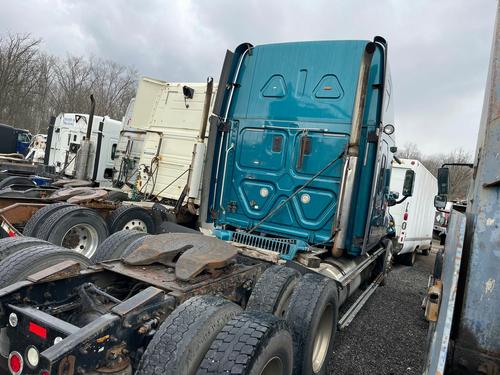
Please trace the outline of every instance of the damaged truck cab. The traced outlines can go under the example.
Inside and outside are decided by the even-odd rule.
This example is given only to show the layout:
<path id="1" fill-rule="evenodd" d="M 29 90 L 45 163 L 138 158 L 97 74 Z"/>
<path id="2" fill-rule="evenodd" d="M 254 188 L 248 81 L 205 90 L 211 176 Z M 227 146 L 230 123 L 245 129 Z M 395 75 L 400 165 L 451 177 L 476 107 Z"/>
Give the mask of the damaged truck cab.
<path id="1" fill-rule="evenodd" d="M 394 153 L 393 94 L 387 59 L 387 43 L 380 36 L 371 41 L 328 41 L 275 44 L 259 46 L 244 44 L 226 54 L 210 128 L 200 210 L 202 225 L 211 227 L 214 237 L 185 232 L 156 235 L 116 233 L 102 246 L 110 246 L 106 260 L 94 266 L 71 260 L 55 263 L 33 274 L 33 267 L 16 278 L 7 278 L 13 268 L 18 269 L 56 258 L 59 250 L 46 244 L 24 249 L 0 262 L 0 308 L 0 351 L 12 375 L 134 374 L 220 374 L 236 369 L 243 374 L 325 374 L 331 353 L 336 329 L 346 327 L 387 273 L 392 252 L 388 206 L 397 202 L 389 189 L 391 162 Z M 338 307 L 362 284 L 367 286 L 353 306 L 339 320 Z M 404 195 L 411 195 L 413 180 L 410 174 L 405 180 Z"/>

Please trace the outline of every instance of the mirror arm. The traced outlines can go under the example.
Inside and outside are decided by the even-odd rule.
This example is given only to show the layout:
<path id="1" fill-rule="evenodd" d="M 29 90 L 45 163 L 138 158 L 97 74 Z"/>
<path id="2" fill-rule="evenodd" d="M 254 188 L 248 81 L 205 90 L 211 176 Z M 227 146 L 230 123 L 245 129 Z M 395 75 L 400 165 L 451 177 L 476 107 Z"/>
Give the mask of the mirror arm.
<path id="1" fill-rule="evenodd" d="M 396 201 L 394 205 L 400 204 L 401 203 L 405 201 L 409 196 L 404 196 L 403 198 L 398 201 Z"/>

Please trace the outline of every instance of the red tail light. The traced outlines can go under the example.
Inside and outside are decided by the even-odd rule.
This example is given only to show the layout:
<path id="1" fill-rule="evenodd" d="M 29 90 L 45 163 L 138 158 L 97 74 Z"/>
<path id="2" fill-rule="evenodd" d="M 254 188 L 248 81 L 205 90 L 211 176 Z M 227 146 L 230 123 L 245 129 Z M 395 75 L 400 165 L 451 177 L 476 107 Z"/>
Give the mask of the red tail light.
<path id="1" fill-rule="evenodd" d="M 404 212 L 403 216 L 403 220 L 407 220 L 408 218 L 408 212 Z"/>
<path id="2" fill-rule="evenodd" d="M 30 332 L 38 336 L 43 339 L 47 339 L 47 329 L 36 324 L 32 322 L 30 322 L 29 325 L 29 332 Z"/>
<path id="3" fill-rule="evenodd" d="M 10 353 L 8 360 L 8 366 L 10 371 L 12 375 L 20 375 L 23 369 L 23 361 L 22 357 L 19 353 L 14 351 Z"/>
<path id="4" fill-rule="evenodd" d="M 46 370 L 42 370 L 40 373 L 40 375 L 50 375 L 48 371 Z"/>

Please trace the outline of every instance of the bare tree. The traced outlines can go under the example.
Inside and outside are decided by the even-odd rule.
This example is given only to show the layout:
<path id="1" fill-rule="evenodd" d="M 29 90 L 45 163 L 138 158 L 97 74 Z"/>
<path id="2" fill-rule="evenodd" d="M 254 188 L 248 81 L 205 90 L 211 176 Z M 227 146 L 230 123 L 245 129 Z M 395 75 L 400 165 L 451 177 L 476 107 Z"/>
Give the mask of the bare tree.
<path id="1" fill-rule="evenodd" d="M 471 163 L 472 158 L 471 154 L 467 152 L 462 148 L 458 148 L 446 154 L 440 153 L 441 154 L 423 155 L 415 143 L 406 143 L 404 147 L 399 150 L 397 154 L 399 158 L 415 159 L 420 160 L 433 175 L 437 177 L 437 171 L 444 163 Z M 467 193 L 472 177 L 472 170 L 467 167 L 456 167 L 450 166 L 449 189 L 449 200 L 462 200 L 466 199 Z"/>
<path id="2" fill-rule="evenodd" d="M 0 121 L 14 126 L 28 129 L 33 132 L 44 132 L 50 116 L 62 112 L 87 113 L 89 108 L 89 95 L 94 94 L 97 103 L 96 114 L 121 119 L 131 98 L 136 94 L 137 72 L 133 69 L 108 60 L 70 56 L 63 59 L 53 57 L 40 50 L 41 41 L 28 34 L 8 34 L 0 37 Z"/>
<path id="3" fill-rule="evenodd" d="M 467 194 L 472 177 L 472 169 L 468 167 L 458 166 L 450 166 L 449 183 L 449 198 L 453 200 L 466 200 Z M 437 169 L 446 163 L 472 163 L 472 156 L 462 148 L 458 148 L 446 154 L 439 154 L 427 156 L 422 159 L 422 163 L 435 175 L 437 175 Z"/>
<path id="4" fill-rule="evenodd" d="M 30 105 L 36 94 L 38 83 L 38 48 L 41 40 L 32 38 L 29 34 L 21 35 L 9 35 L 0 38 L 0 120 L 4 122 L 17 123 L 22 124 L 27 118 L 25 109 Z"/>
<path id="5" fill-rule="evenodd" d="M 408 159 L 414 159 L 421 160 L 422 156 L 422 154 L 418 148 L 417 144 L 410 142 L 406 142 L 403 148 L 398 149 L 398 157 Z"/>

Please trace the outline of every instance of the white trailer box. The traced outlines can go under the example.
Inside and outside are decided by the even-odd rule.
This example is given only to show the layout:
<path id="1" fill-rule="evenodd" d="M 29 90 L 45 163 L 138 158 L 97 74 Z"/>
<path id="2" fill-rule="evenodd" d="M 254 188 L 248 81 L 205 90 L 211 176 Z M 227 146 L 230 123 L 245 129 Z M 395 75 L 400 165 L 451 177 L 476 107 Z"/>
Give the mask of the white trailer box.
<path id="1" fill-rule="evenodd" d="M 398 192 L 401 198 L 401 190 L 404 180 L 406 171 L 410 169 L 414 171 L 415 175 L 413 195 L 409 197 L 402 203 L 394 206 L 389 209 L 395 223 L 396 235 L 394 241 L 394 252 L 402 264 L 413 265 L 416 253 L 418 251 L 428 254 L 432 243 L 432 239 L 435 209 L 433 204 L 435 195 L 437 194 L 437 180 L 425 167 L 420 161 L 411 159 L 401 159 L 401 165 L 394 161 L 392 163 L 391 181 L 390 185 L 391 191 Z"/>
<path id="2" fill-rule="evenodd" d="M 196 143 L 197 150 L 201 150 L 201 165 L 204 159 L 203 143 L 200 136 L 204 103 L 207 89 L 207 83 L 169 83 L 149 78 L 143 78 L 139 84 L 130 123 L 131 128 L 146 130 L 143 151 L 139 162 L 141 166 L 140 173 L 139 189 L 142 193 L 172 200 L 178 199 L 187 183 L 193 158 L 193 152 Z M 216 95 L 216 85 L 214 85 L 210 108 L 212 108 Z M 200 169 L 190 174 L 192 179 L 203 174 Z M 186 92 L 190 93 L 193 97 L 185 96 Z"/>
<path id="3" fill-rule="evenodd" d="M 54 127 L 49 157 L 49 165 L 55 166 L 56 172 L 60 172 L 69 177 L 75 177 L 75 172 L 76 156 L 80 147 L 81 142 L 86 136 L 89 114 L 62 113 L 57 116 Z M 93 174 L 94 164 L 98 134 L 99 124 L 103 121 L 103 134 L 100 153 L 98 170 L 96 181 L 102 186 L 110 186 L 113 172 L 114 160 L 122 125 L 120 121 L 114 120 L 106 116 L 104 117 L 94 115 L 91 134 L 92 146 L 89 159 L 90 163 L 87 168 L 87 178 L 90 179 Z"/>

